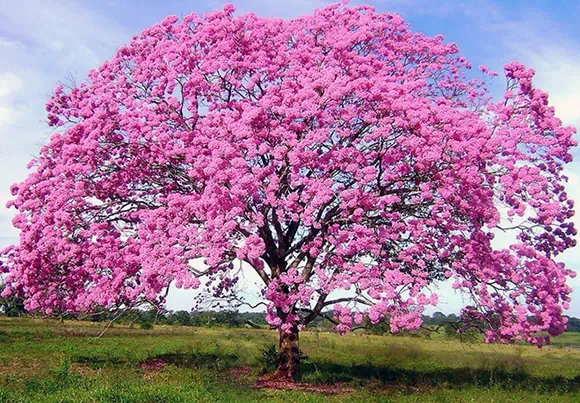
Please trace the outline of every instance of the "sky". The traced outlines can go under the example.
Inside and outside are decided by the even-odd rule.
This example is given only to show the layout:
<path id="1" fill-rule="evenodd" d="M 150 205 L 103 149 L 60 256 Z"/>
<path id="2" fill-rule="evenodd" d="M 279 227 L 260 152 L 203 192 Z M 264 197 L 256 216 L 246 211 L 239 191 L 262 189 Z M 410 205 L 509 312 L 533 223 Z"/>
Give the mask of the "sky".
<path id="1" fill-rule="evenodd" d="M 44 105 L 55 86 L 71 77 L 80 82 L 85 78 L 89 69 L 97 67 L 137 33 L 170 15 L 184 16 L 192 12 L 201 13 L 221 8 L 225 2 L 214 0 L 169 0 L 165 1 L 141 0 L 0 0 L 0 249 L 18 241 L 18 233 L 10 224 L 15 212 L 4 207 L 10 197 L 9 186 L 27 177 L 26 165 L 36 155 L 51 133 L 46 123 Z M 580 10 L 580 0 L 494 0 L 367 0 L 363 2 L 352 0 L 350 5 L 371 4 L 379 11 L 400 14 L 411 26 L 411 30 L 429 35 L 443 34 L 447 41 L 456 43 L 462 54 L 476 66 L 483 64 L 491 70 L 501 72 L 504 64 L 516 59 L 536 70 L 535 85 L 549 93 L 557 115 L 567 124 L 580 128 L 580 42 L 575 27 Z M 253 12 L 259 16 L 290 18 L 309 13 L 332 2 L 321 0 L 247 0 L 233 1 L 238 13 Z M 574 151 L 575 161 L 567 166 L 569 195 L 580 204 L 580 147 Z M 439 290 L 441 304 L 436 309 L 446 313 L 457 312 L 464 301 L 446 283 Z M 190 293 L 172 289 L 168 303 L 168 309 L 189 309 L 192 305 Z M 569 315 L 580 316 L 580 276 L 569 282 L 575 289 Z M 580 271 L 580 246 L 566 252 L 561 259 L 572 269 Z M 253 291 L 254 278 L 250 276 L 245 281 L 249 292 Z M 503 81 L 497 80 L 492 89 L 499 93 Z M 580 229 L 580 214 L 574 219 Z"/>

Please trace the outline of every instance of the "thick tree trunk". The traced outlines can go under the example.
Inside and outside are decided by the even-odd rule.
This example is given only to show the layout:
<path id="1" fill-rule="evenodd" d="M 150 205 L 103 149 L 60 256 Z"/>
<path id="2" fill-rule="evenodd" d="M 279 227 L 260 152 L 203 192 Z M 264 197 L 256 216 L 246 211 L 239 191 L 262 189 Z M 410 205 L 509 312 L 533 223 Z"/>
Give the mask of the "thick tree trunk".
<path id="1" fill-rule="evenodd" d="M 282 332 L 280 336 L 279 349 L 279 361 L 277 370 L 274 374 L 273 378 L 281 380 L 293 381 L 298 378 L 300 369 L 300 363 L 299 346 L 298 342 L 299 338 L 299 331 L 297 327 L 293 327 L 289 332 Z"/>

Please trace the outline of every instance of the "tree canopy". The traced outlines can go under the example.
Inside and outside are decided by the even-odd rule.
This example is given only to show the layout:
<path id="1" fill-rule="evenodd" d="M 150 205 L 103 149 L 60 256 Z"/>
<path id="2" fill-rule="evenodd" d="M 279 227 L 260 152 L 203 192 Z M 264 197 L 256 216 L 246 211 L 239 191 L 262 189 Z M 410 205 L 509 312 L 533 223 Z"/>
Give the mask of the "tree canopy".
<path id="1" fill-rule="evenodd" d="M 42 309 L 45 313 L 89 311 L 95 307 L 132 306 L 145 301 L 163 305 L 170 286 L 205 289 L 215 296 L 231 296 L 242 270 L 254 270 L 262 281 L 268 323 L 283 334 L 294 333 L 331 308 L 329 318 L 342 333 L 367 320 L 375 323 L 387 319 L 392 332 L 420 327 L 424 308 L 439 302 L 430 285 L 450 279 L 456 289 L 468 294 L 471 302 L 462 312 L 460 320 L 484 331 L 488 342 L 522 340 L 541 345 L 546 340 L 536 335 L 544 330 L 554 335 L 564 332 L 571 289 L 565 282 L 575 274 L 557 259 L 560 253 L 574 245 L 573 204 L 565 192 L 564 164 L 571 161 L 574 128 L 564 127 L 549 104 L 547 94 L 533 86 L 534 71 L 515 61 L 505 66 L 506 91 L 502 99 L 492 100 L 485 82 L 498 79 L 484 67 L 476 74 L 454 44 L 413 32 L 398 15 L 379 13 L 367 6 L 333 5 L 293 20 L 259 18 L 253 14 L 236 15 L 232 5 L 224 9 L 200 16 L 171 17 L 143 31 L 78 85 L 58 86 L 47 106 L 49 124 L 56 129 L 31 166 L 30 176 L 12 189 L 21 241 L 5 250 L 7 283 L 4 295 L 21 294 L 28 309 Z M 492 248 L 493 231 L 514 232 L 517 240 L 507 248 Z"/>

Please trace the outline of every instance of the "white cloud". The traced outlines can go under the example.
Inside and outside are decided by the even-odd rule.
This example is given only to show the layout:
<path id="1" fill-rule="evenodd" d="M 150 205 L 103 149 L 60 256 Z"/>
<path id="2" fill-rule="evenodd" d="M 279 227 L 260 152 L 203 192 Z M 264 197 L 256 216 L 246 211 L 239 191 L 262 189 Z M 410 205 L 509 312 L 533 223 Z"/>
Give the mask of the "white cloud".
<path id="1" fill-rule="evenodd" d="M 10 123 L 12 121 L 13 111 L 12 109 L 4 106 L 0 106 L 0 127 L 4 124 Z"/>
<path id="2" fill-rule="evenodd" d="M 537 86 L 547 91 L 549 95 L 549 101 L 555 108 L 556 114 L 565 124 L 574 125 L 580 128 L 580 48 L 578 52 L 566 53 L 562 51 L 565 49 L 559 49 L 553 45 L 545 44 L 544 46 L 534 51 L 530 49 L 524 57 L 536 71 L 536 80 Z"/>
<path id="3" fill-rule="evenodd" d="M 568 182 L 566 187 L 568 196 L 579 203 L 580 203 L 580 175 L 577 173 L 570 170 L 565 170 L 564 173 L 568 178 Z M 576 214 L 574 218 L 575 224 L 578 229 L 580 229 L 580 214 Z"/>
<path id="4" fill-rule="evenodd" d="M 512 23 L 497 26 L 500 32 L 504 32 L 510 39 L 505 45 L 513 59 L 519 59 L 537 72 L 533 84 L 549 93 L 549 102 L 555 107 L 556 114 L 565 124 L 580 126 L 580 44 L 569 38 L 563 37 L 546 36 L 537 31 L 530 31 L 529 27 L 523 23 Z"/>
<path id="5" fill-rule="evenodd" d="M 0 206 L 4 207 L 8 201 L 9 201 L 15 198 L 7 191 L 4 191 L 0 192 Z M 17 211 L 13 210 L 4 209 L 0 211 L 0 218 L 8 217 L 10 221 L 12 219 L 16 212 Z M 10 231 L 5 231 L 4 227 L 2 229 L 2 234 L 6 235 L 6 232 L 12 232 Z"/>
<path id="6" fill-rule="evenodd" d="M 573 219 L 576 230 L 580 231 L 580 212 L 578 209 L 580 206 L 580 172 L 567 169 L 563 172 L 568 178 L 568 182 L 566 185 L 566 191 L 569 198 L 575 201 L 575 206 L 576 214 Z M 579 246 L 569 249 L 562 254 L 562 258 L 568 266 L 578 272 L 580 272 L 580 253 L 578 253 Z M 580 277 L 574 278 L 574 284 L 580 287 Z"/>
<path id="7" fill-rule="evenodd" d="M 77 66 L 94 67 L 103 60 L 103 51 L 110 51 L 129 39 L 130 35 L 117 25 L 111 23 L 106 18 L 83 7 L 83 2 L 45 0 L 41 2 L 30 0 L 20 0 L 0 9 L 0 17 L 3 22 L 3 29 L 7 32 L 15 32 L 28 43 L 37 47 L 43 47 L 49 50 L 59 50 L 65 47 L 71 51 L 82 50 L 89 53 L 91 57 L 86 58 L 87 54 L 83 54 L 84 58 L 76 61 Z"/>
<path id="8" fill-rule="evenodd" d="M 65 47 L 65 43 L 63 41 L 55 40 L 50 40 L 52 41 L 48 41 L 44 42 L 45 46 L 53 50 L 58 51 L 62 50 Z"/>
<path id="9" fill-rule="evenodd" d="M 24 44 L 22 44 L 22 42 L 15 40 L 10 40 L 6 38 L 2 37 L 0 37 L 0 48 L 7 49 L 22 49 L 24 48 Z"/>
<path id="10" fill-rule="evenodd" d="M 23 84 L 22 79 L 17 75 L 11 72 L 6 72 L 4 73 L 0 73 L 0 97 L 6 96 L 22 88 Z"/>

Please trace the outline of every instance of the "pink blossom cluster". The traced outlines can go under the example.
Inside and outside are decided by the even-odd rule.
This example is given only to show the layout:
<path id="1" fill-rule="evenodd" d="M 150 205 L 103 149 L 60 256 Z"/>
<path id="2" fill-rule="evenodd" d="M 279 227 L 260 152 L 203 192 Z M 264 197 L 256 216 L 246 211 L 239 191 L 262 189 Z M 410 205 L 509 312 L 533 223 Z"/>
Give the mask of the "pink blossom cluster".
<path id="1" fill-rule="evenodd" d="M 522 339 L 542 345 L 538 332 L 561 333 L 566 328 L 563 313 L 570 301 L 567 280 L 575 274 L 558 261 L 558 254 L 574 245 L 573 202 L 565 192 L 564 164 L 571 161 L 574 128 L 562 126 L 544 92 L 532 86 L 533 71 L 516 62 L 504 66 L 508 87 L 503 100 L 492 101 L 484 84 L 496 75 L 481 66 L 481 79 L 472 78 L 471 64 L 440 36 L 432 37 L 412 32 L 398 15 L 377 13 L 372 7 L 337 4 L 291 21 L 261 18 L 251 13 L 235 17 L 233 6 L 201 16 L 169 17 L 139 34 L 100 67 L 89 72 L 87 81 L 71 88 L 58 87 L 46 106 L 49 122 L 57 129 L 42 149 L 27 180 L 11 188 L 15 199 L 8 204 L 19 211 L 13 225 L 20 230 L 20 242 L 4 251 L 8 285 L 3 295 L 22 294 L 28 309 L 40 309 L 46 313 L 87 311 L 99 306 L 129 306 L 143 300 L 161 304 L 171 283 L 181 288 L 211 287 L 216 296 L 233 290 L 240 260 L 263 280 L 263 297 L 269 302 L 267 321 L 282 332 L 300 328 L 321 314 L 334 322 L 341 334 L 364 322 L 388 321 L 393 332 L 420 327 L 423 309 L 437 304 L 437 295 L 428 290 L 432 284 L 451 279 L 455 288 L 469 294 L 473 303 L 463 311 L 464 323 L 480 327 L 490 341 L 509 342 Z M 515 231 L 518 242 L 505 249 L 492 249 L 493 230 Z M 499 210 L 504 208 L 514 225 L 504 229 Z M 208 270 L 191 263 L 202 258 Z"/>

